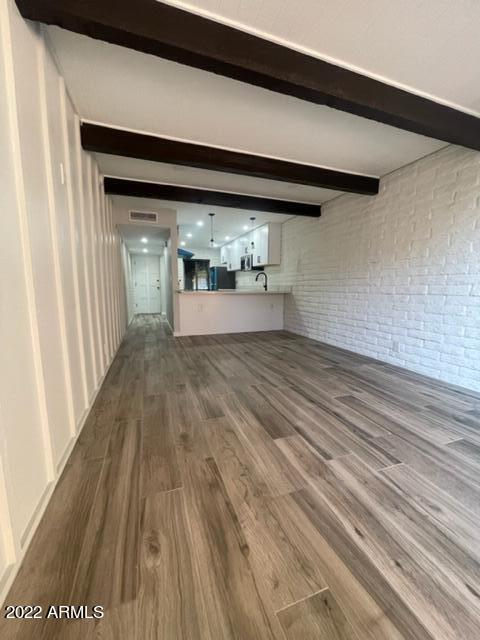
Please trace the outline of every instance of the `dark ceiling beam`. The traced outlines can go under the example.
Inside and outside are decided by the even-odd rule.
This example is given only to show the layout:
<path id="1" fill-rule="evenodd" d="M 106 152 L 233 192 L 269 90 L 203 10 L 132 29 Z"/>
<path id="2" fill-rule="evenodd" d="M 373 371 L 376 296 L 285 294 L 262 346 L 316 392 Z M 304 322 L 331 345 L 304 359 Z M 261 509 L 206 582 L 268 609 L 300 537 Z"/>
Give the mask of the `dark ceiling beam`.
<path id="1" fill-rule="evenodd" d="M 163 200 L 233 208 L 273 213 L 318 217 L 321 215 L 321 206 L 317 205 L 260 197 L 180 186 L 146 182 L 109 177 L 104 177 L 104 189 L 107 194 L 149 198 Z"/>
<path id="2" fill-rule="evenodd" d="M 245 32 L 154 0 L 16 0 L 19 10 L 25 18 L 56 25 L 75 32 L 238 80 L 307 101 L 328 106 L 389 125 L 458 145 L 480 150 L 480 119 L 455 109 Z"/>
<path id="3" fill-rule="evenodd" d="M 374 177 L 347 173 L 334 170 L 261 156 L 190 143 L 88 123 L 82 123 L 81 134 L 82 147 L 88 151 L 124 156 L 153 161 L 250 176 L 267 179 L 361 194 L 374 195 L 378 193 L 379 179 Z"/>

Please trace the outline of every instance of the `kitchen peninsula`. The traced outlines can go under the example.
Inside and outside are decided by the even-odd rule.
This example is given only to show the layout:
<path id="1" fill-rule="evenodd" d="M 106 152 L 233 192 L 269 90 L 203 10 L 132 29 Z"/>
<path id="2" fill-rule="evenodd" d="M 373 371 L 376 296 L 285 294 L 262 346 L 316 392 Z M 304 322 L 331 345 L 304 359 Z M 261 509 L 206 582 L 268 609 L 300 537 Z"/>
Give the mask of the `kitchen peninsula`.
<path id="1" fill-rule="evenodd" d="M 285 289 L 274 289 L 266 291 L 262 289 L 230 289 L 214 291 L 178 291 L 180 318 L 180 331 L 174 335 L 185 336 L 277 330 L 283 329 L 284 323 L 284 296 L 290 292 Z"/>

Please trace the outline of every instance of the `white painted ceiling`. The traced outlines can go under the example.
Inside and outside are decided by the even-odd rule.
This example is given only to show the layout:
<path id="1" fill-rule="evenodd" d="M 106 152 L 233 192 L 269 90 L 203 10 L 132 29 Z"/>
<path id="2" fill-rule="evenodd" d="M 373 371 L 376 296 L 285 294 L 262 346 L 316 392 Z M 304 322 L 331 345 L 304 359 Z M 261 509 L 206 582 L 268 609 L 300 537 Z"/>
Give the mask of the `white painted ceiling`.
<path id="1" fill-rule="evenodd" d="M 150 255 L 162 255 L 164 249 L 165 243 L 169 236 L 169 231 L 157 227 L 147 226 L 143 227 L 138 225 L 118 225 L 119 232 L 126 246 L 130 253 L 144 253 Z M 146 239 L 148 242 L 142 242 L 142 239 Z"/>
<path id="2" fill-rule="evenodd" d="M 144 209 L 153 212 L 165 208 L 177 210 L 178 242 L 185 242 L 184 248 L 190 250 L 210 248 L 210 220 L 209 213 L 215 213 L 214 222 L 214 241 L 218 248 L 227 242 L 226 235 L 232 239 L 246 232 L 245 226 L 252 228 L 251 217 L 255 217 L 254 226 L 259 226 L 267 222 L 276 222 L 283 223 L 292 216 L 279 214 L 261 213 L 231 208 L 191 204 L 153 199 L 129 198 L 130 204 L 144 202 Z M 159 255 L 163 253 L 164 245 L 169 236 L 169 230 L 155 225 L 120 224 L 117 227 L 129 251 L 133 253 L 141 253 L 146 248 L 149 254 Z M 120 196 L 114 196 L 114 201 L 119 198 L 124 199 Z M 143 244 L 142 238 L 146 238 L 148 242 Z M 204 223 L 199 226 L 198 222 Z"/>
<path id="3" fill-rule="evenodd" d="M 177 209 L 177 220 L 179 228 L 179 242 L 185 242 L 185 249 L 208 248 L 210 244 L 210 218 L 208 213 L 215 213 L 214 222 L 214 240 L 219 247 L 227 242 L 227 236 L 232 239 L 241 235 L 253 226 L 250 217 L 255 217 L 254 226 L 258 226 L 267 222 L 284 222 L 292 216 L 286 215 L 254 212 L 238 209 L 181 203 L 174 203 L 170 202 L 169 205 Z M 199 226 L 197 222 L 204 222 L 203 226 Z M 193 237 L 187 237 L 189 233 Z"/>
<path id="4" fill-rule="evenodd" d="M 83 119 L 175 138 L 366 174 L 382 175 L 443 147 L 444 143 L 322 106 L 309 103 L 233 80 L 49 26 L 49 33 L 70 93 Z"/>
<path id="5" fill-rule="evenodd" d="M 445 102 L 480 115 L 480 2 L 475 0 L 311 0 L 190 0 L 167 0 L 167 4 L 192 11 L 306 52 L 315 56 L 404 87 L 411 91 L 424 94 L 438 101 Z"/>
<path id="6" fill-rule="evenodd" d="M 232 208 L 218 207 L 152 199 L 135 199 L 148 203 L 144 208 L 152 213 L 164 207 L 177 210 L 178 240 L 185 243 L 184 248 L 192 250 L 210 248 L 210 220 L 209 213 L 215 213 L 214 222 L 214 236 L 215 244 L 219 247 L 227 242 L 226 235 L 232 239 L 246 232 L 245 225 L 250 229 L 252 225 L 250 218 L 255 216 L 254 227 L 259 226 L 267 222 L 276 222 L 283 223 L 292 216 L 287 215 L 256 212 Z M 123 238 L 128 249 L 132 252 L 141 252 L 146 247 L 149 253 L 159 254 L 163 253 L 164 243 L 169 235 L 168 230 L 153 226 L 123 225 L 118 225 L 119 232 Z M 140 240 L 145 237 L 149 241 L 145 244 Z M 122 197 L 116 195 L 114 199 Z"/>

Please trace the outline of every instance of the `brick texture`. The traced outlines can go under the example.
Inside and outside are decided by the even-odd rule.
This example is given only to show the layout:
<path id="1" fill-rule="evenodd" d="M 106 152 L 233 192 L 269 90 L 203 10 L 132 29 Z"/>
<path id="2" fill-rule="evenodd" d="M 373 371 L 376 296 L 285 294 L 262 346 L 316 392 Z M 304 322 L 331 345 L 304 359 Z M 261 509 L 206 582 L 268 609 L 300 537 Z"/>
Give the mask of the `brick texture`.
<path id="1" fill-rule="evenodd" d="M 295 333 L 338 346 L 468 388 L 480 391 L 480 153 L 456 147 L 448 147 L 388 175 L 381 180 L 380 193 L 374 197 L 344 195 L 324 205 L 321 219 L 293 218 L 283 225 L 281 266 L 267 269 L 271 284 L 292 286 L 292 294 L 286 298 L 285 328 Z M 241 274 L 239 283 L 244 287 L 250 274 Z"/>

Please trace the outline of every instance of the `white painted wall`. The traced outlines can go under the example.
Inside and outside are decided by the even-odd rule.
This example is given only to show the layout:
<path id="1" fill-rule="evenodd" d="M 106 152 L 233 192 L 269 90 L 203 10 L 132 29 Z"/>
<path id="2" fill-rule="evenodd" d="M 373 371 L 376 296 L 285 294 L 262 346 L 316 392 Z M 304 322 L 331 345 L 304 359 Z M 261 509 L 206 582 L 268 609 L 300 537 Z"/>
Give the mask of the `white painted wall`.
<path id="1" fill-rule="evenodd" d="M 324 205 L 320 219 L 296 218 L 283 224 L 281 267 L 267 268 L 270 285 L 292 286 L 293 294 L 286 297 L 285 328 L 290 331 L 351 350 L 471 389 L 480 390 L 480 153 L 451 146 L 382 178 L 379 196 L 371 197 L 346 195 Z"/>
<path id="2" fill-rule="evenodd" d="M 169 297 L 173 297 L 173 293 L 168 288 L 167 278 L 167 274 L 168 266 L 166 261 L 167 259 L 164 251 L 160 257 L 160 283 L 161 303 L 162 315 L 166 320 L 167 301 Z"/>
<path id="3" fill-rule="evenodd" d="M 113 225 L 111 201 L 104 196 L 100 175 L 94 159 L 80 150 L 79 121 L 40 28 L 22 20 L 12 0 L 0 0 L 0 212 L 0 266 L 2 277 L 0 298 L 0 601 L 4 597 L 79 432 L 101 382 L 122 338 L 127 318 L 119 239 Z"/>
<path id="4" fill-rule="evenodd" d="M 129 325 L 134 316 L 134 301 L 133 278 L 131 256 L 123 240 L 121 246 L 122 265 L 126 289 L 126 296 L 128 320 Z"/>
<path id="5" fill-rule="evenodd" d="M 180 313 L 178 298 L 176 291 L 177 281 L 178 283 L 177 262 L 176 256 L 177 250 L 171 237 L 169 238 L 163 253 L 163 268 L 166 295 L 165 296 L 165 318 L 174 332 L 179 323 Z"/>

